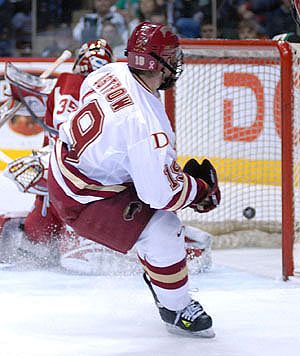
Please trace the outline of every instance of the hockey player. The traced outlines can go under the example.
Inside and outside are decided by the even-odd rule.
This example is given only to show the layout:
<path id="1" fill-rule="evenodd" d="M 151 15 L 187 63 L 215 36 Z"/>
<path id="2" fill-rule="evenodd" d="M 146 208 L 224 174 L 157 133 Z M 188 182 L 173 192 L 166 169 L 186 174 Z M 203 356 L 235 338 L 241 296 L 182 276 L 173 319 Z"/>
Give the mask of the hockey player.
<path id="1" fill-rule="evenodd" d="M 161 317 L 169 331 L 202 337 L 213 337 L 212 320 L 198 301 L 192 300 L 188 292 L 188 275 L 184 242 L 185 230 L 176 214 L 179 210 L 189 207 L 200 213 L 207 212 L 215 208 L 220 203 L 220 193 L 215 169 L 209 161 L 205 160 L 200 164 L 194 159 L 190 160 L 182 170 L 176 162 L 175 137 L 163 106 L 156 95 L 157 89 L 167 89 L 174 85 L 181 73 L 182 56 L 177 36 L 166 26 L 144 22 L 137 26 L 128 41 L 127 49 L 128 63 L 112 63 L 89 75 L 82 84 L 79 107 L 70 120 L 61 125 L 58 139 L 51 156 L 48 181 L 50 200 L 62 219 L 80 235 L 123 253 L 135 246 L 145 271 L 145 279 L 153 294 Z"/>
<path id="2" fill-rule="evenodd" d="M 108 257 L 111 262 L 119 265 L 123 262 L 122 274 L 125 268 L 130 274 L 141 270 L 133 262 L 135 258 L 134 252 L 126 258 L 121 258 L 118 254 L 114 254 L 98 244 L 77 235 L 62 222 L 52 205 L 49 206 L 46 179 L 47 174 L 49 145 L 29 156 L 18 159 L 7 167 L 5 174 L 15 182 L 21 191 L 36 194 L 35 206 L 28 215 L 14 214 L 12 219 L 8 214 L 0 216 L 0 262 L 19 262 L 22 266 L 25 261 L 47 267 L 55 265 L 59 265 L 65 269 L 77 273 L 91 274 L 106 273 Z M 60 124 L 66 120 L 71 112 L 76 109 L 79 96 L 79 89 L 85 75 L 102 65 L 111 62 L 111 50 L 104 41 L 100 40 L 83 45 L 79 51 L 77 59 L 74 64 L 72 73 L 64 73 L 60 75 L 55 87 L 48 98 L 45 122 L 50 129 L 58 130 Z M 211 264 L 210 246 L 212 241 L 211 236 L 207 233 L 191 227 L 186 227 L 186 248 L 191 269 L 196 272 L 208 269 Z M 45 144 L 48 144 L 49 136 L 46 131 Z M 104 47 L 99 54 L 99 44 Z M 40 117 L 36 110 L 32 108 L 34 114 Z"/>
<path id="3" fill-rule="evenodd" d="M 0 216 L 0 235 L 2 232 L 2 239 L 0 239 L 0 258 L 2 254 L 2 260 L 14 260 L 18 251 L 24 254 L 37 259 L 41 263 L 47 265 L 52 264 L 56 264 L 57 253 L 52 252 L 57 249 L 57 238 L 65 232 L 65 225 L 61 220 L 54 207 L 49 203 L 46 183 L 48 162 L 42 163 L 41 159 L 47 160 L 47 154 L 49 150 L 46 146 L 42 151 L 32 158 L 31 162 L 21 161 L 27 163 L 29 167 L 28 171 L 32 174 L 34 167 L 41 163 L 41 171 L 45 169 L 44 175 L 31 183 L 28 179 L 29 185 L 23 190 L 37 194 L 36 197 L 33 210 L 24 218 L 11 219 L 7 216 Z M 81 83 L 88 74 L 108 63 L 112 63 L 113 57 L 112 50 L 105 40 L 100 39 L 95 41 L 91 41 L 82 45 L 73 66 L 73 73 L 61 73 L 55 85 L 47 100 L 47 108 L 44 121 L 48 127 L 58 130 L 60 125 L 67 120 L 70 114 L 77 109 Z M 16 180 L 21 179 L 22 175 L 14 167 L 11 172 Z M 14 238 L 16 244 L 13 244 L 13 239 L 7 237 L 12 235 L 17 235 L 21 238 Z M 45 134 L 45 146 L 49 144 L 49 135 Z M 17 160 L 18 166 L 23 168 Z M 16 251 L 11 251 L 16 247 Z"/>

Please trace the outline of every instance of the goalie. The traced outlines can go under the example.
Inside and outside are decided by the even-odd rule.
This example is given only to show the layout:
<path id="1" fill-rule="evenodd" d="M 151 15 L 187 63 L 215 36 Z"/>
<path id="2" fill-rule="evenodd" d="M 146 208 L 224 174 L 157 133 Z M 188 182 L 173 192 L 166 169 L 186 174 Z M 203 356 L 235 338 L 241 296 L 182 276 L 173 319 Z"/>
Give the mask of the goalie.
<path id="1" fill-rule="evenodd" d="M 35 110 L 27 104 L 26 96 L 20 98 L 26 91 L 26 84 L 28 88 L 27 92 L 32 96 L 36 82 L 42 82 L 35 78 L 28 84 L 22 81 L 22 73 L 18 73 L 16 68 L 10 68 L 10 72 L 7 76 L 12 88 L 12 94 L 17 96 L 18 100 L 22 99 L 29 112 L 45 130 L 44 148 L 30 156 L 16 160 L 9 165 L 4 173 L 15 182 L 21 191 L 36 194 L 36 197 L 33 210 L 25 217 L 11 218 L 7 216 L 0 216 L 0 248 L 0 256 L 3 261 L 11 261 L 16 259 L 18 252 L 35 258 L 39 262 L 45 265 L 52 265 L 57 263 L 58 253 L 58 238 L 66 233 L 64 224 L 53 207 L 49 202 L 47 186 L 47 176 L 49 156 L 51 148 L 51 137 L 56 136 L 59 126 L 68 119 L 70 113 L 77 109 L 81 83 L 88 74 L 113 60 L 112 50 L 105 40 L 100 39 L 83 44 L 79 51 L 73 66 L 73 73 L 61 73 L 47 99 L 47 107 L 44 122 L 41 122 L 40 115 L 36 115 Z M 46 95 L 40 91 L 33 94 L 38 98 Z M 8 238 L 4 239 L 3 236 L 16 236 L 16 239 Z M 19 77 L 22 85 L 14 79 Z"/>

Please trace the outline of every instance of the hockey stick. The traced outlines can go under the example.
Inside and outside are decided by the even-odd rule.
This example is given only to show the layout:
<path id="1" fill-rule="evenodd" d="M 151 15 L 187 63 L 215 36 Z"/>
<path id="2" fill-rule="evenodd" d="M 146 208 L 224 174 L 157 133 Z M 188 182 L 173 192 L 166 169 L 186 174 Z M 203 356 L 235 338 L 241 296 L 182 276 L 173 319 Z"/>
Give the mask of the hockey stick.
<path id="1" fill-rule="evenodd" d="M 40 76 L 40 78 L 45 79 L 49 77 L 54 71 L 57 67 L 70 58 L 72 54 L 69 50 L 65 50 L 50 66 L 48 69 L 43 72 Z M 5 113 L 1 122 L 0 120 L 0 129 L 3 125 L 3 124 L 13 117 L 18 110 L 23 106 L 22 102 L 14 103 L 13 104 L 13 99 L 8 99 L 0 108 L 0 113 L 2 108 L 5 106 L 9 108 L 12 104 L 12 108 L 7 110 L 6 116 Z M 0 151 L 0 160 L 8 164 L 12 162 L 13 160 L 1 150 Z M 43 126 L 42 126 L 45 130 L 47 128 Z"/>
<path id="2" fill-rule="evenodd" d="M 21 103 L 27 110 L 31 116 L 33 121 L 45 130 L 52 134 L 56 136 L 58 134 L 58 130 L 55 129 L 49 126 L 41 119 L 37 117 L 33 111 L 30 106 L 25 100 L 23 96 L 19 87 L 17 89 L 19 98 L 21 102 Z"/>
<path id="3" fill-rule="evenodd" d="M 0 108 L 0 129 L 9 119 L 13 118 L 13 117 L 18 110 L 22 107 L 22 104 L 19 102 L 13 99 L 9 99 L 5 101 Z"/>
<path id="4" fill-rule="evenodd" d="M 10 119 L 11 119 L 15 114 L 23 105 L 22 103 L 17 101 L 13 99 L 8 99 L 0 108 L 0 128 Z M 65 50 L 50 66 L 48 69 L 43 72 L 40 76 L 40 78 L 45 79 L 49 77 L 55 70 L 55 69 L 68 59 L 70 58 L 72 54 L 69 50 Z"/>
<path id="5" fill-rule="evenodd" d="M 40 78 L 45 79 L 49 77 L 54 71 L 55 69 L 72 56 L 72 55 L 71 51 L 67 50 L 65 50 L 50 66 L 48 69 L 43 72 L 40 76 Z"/>

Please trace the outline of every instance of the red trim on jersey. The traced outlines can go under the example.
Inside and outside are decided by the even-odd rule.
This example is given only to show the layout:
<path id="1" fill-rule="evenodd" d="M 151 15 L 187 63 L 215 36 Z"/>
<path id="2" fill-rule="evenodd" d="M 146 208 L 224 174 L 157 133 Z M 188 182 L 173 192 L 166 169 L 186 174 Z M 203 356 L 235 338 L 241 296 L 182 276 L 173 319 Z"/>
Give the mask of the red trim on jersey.
<path id="1" fill-rule="evenodd" d="M 64 123 L 59 123 L 57 126 L 57 130 L 59 130 L 60 126 Z"/>
<path id="2" fill-rule="evenodd" d="M 186 205 L 187 201 L 190 197 L 191 189 L 192 191 L 192 186 L 191 177 L 187 174 L 183 173 L 186 179 L 183 181 L 183 185 L 181 191 L 180 191 L 174 195 L 170 201 L 163 209 L 164 210 L 168 210 L 175 211 L 179 210 Z"/>
<path id="3" fill-rule="evenodd" d="M 55 106 L 59 103 L 55 103 L 55 99 L 54 95 L 55 93 L 55 89 L 59 88 L 60 95 L 62 96 L 67 95 L 73 97 L 76 102 L 80 101 L 79 100 L 80 92 L 80 87 L 85 77 L 81 75 L 72 73 L 61 73 L 54 87 L 51 92 L 48 96 L 47 103 L 47 108 L 44 121 L 49 126 L 53 128 L 57 128 L 53 121 L 53 115 Z"/>
<path id="4" fill-rule="evenodd" d="M 150 93 L 153 94 L 154 94 L 152 90 L 150 88 L 139 75 L 133 72 L 131 72 L 132 75 L 139 84 Z"/>
<path id="5" fill-rule="evenodd" d="M 94 185 L 96 189 L 89 189 L 88 187 L 83 189 L 78 187 L 69 179 L 61 172 L 64 182 L 69 189 L 76 195 L 81 196 L 93 196 L 98 197 L 103 199 L 108 198 L 115 196 L 118 192 L 111 190 L 112 191 L 106 190 L 107 191 L 97 190 L 96 186 L 100 188 L 105 186 L 95 180 L 89 178 L 83 174 L 75 167 L 69 163 L 65 160 L 68 154 L 67 146 L 63 143 L 61 147 L 61 162 L 65 168 L 79 179 L 88 186 L 89 185 Z M 58 161 L 57 153 L 55 149 L 55 155 L 57 163 Z"/>
<path id="6" fill-rule="evenodd" d="M 63 220 L 76 218 L 78 216 L 77 215 L 73 217 L 71 214 L 67 214 L 66 212 L 71 212 L 73 208 L 75 212 L 76 208 L 79 215 L 79 212 L 83 209 L 84 205 L 67 195 L 60 186 L 57 182 L 52 171 L 51 165 L 51 161 L 49 164 L 48 171 L 48 188 L 49 192 L 50 202 L 52 202 L 54 196 L 54 198 L 59 197 L 59 200 L 57 204 L 57 199 L 54 199 L 54 204 L 58 206 L 59 214 L 62 219 Z M 63 212 L 62 216 L 60 213 Z"/>
<path id="7" fill-rule="evenodd" d="M 82 102 L 84 102 L 84 99 L 88 96 L 96 92 L 92 89 L 93 90 L 88 91 L 82 98 Z"/>

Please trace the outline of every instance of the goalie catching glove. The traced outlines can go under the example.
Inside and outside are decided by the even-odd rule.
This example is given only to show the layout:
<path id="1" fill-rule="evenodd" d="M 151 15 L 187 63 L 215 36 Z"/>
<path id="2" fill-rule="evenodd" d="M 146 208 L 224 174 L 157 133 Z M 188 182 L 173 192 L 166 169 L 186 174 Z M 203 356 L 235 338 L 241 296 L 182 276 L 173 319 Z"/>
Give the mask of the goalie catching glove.
<path id="1" fill-rule="evenodd" d="M 218 184 L 217 174 L 215 169 L 209 160 L 205 159 L 200 165 L 195 159 L 191 159 L 184 165 L 183 172 L 184 172 L 197 179 L 200 179 L 205 182 L 208 187 L 206 196 L 204 198 L 197 195 L 193 202 L 189 205 L 195 211 L 201 213 L 207 212 L 214 209 L 219 205 L 221 198 L 221 194 L 219 189 Z"/>

